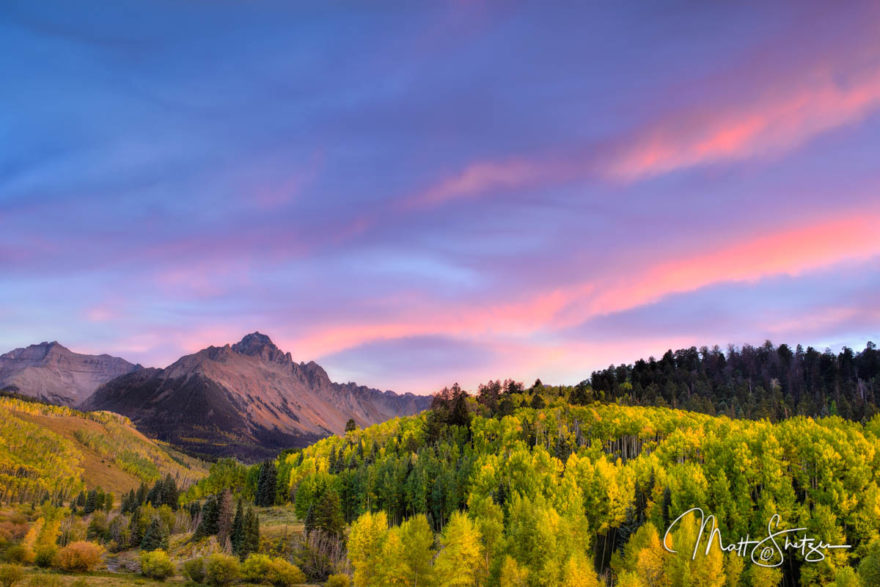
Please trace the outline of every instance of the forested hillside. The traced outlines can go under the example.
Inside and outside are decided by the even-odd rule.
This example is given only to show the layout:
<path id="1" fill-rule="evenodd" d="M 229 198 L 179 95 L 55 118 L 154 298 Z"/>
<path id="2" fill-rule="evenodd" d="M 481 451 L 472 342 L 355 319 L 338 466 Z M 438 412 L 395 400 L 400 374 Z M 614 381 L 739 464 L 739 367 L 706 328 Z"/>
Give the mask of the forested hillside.
<path id="1" fill-rule="evenodd" d="M 46 497 L 55 502 L 65 501 L 82 490 L 100 488 L 117 493 L 131 489 L 143 482 L 151 483 L 169 474 L 185 485 L 206 475 L 206 465 L 167 446 L 147 438 L 135 429 L 127 418 L 106 412 L 83 413 L 72 409 L 9 397 L 0 397 L 0 503 L 19 502 L 41 503 Z"/>
<path id="2" fill-rule="evenodd" d="M 624 364 L 593 373 L 589 381 L 594 392 L 603 399 L 641 405 L 661 405 L 735 417 L 777 420 L 796 415 L 819 416 L 836 415 L 855 420 L 869 419 L 878 412 L 880 401 L 880 353 L 870 341 L 860 353 L 846 347 L 838 354 L 809 347 L 805 350 L 799 345 L 793 350 L 786 345 L 773 346 L 769 341 L 760 347 L 745 346 L 740 349 L 730 346 L 724 353 L 716 346 L 668 351 L 659 359 L 638 360 L 633 364 Z"/>
<path id="3" fill-rule="evenodd" d="M 456 387 L 437 396 L 432 411 L 336 436 L 249 469 L 227 461 L 184 498 L 197 499 L 228 486 L 251 499 L 291 503 L 305 524 L 308 537 L 297 560 L 312 580 L 323 580 L 331 571 L 351 570 L 355 585 L 425 584 L 554 585 L 593 585 L 604 579 L 617 585 L 735 585 L 828 584 L 862 574 L 867 586 L 880 562 L 880 415 L 863 425 L 834 416 L 817 420 L 798 416 L 781 422 L 738 420 L 664 408 L 632 407 L 597 402 L 577 407 L 557 388 L 533 387 L 530 391 L 511 382 L 486 385 L 475 399 Z M 804 562 L 803 557 L 790 551 L 779 568 L 765 568 L 714 547 L 708 556 L 672 555 L 660 543 L 671 520 L 694 506 L 716 515 L 726 543 L 745 536 L 764 537 L 772 514 L 780 514 L 783 528 L 804 527 L 810 536 L 830 544 L 849 544 L 851 549 L 830 550 L 822 562 Z M 683 552 L 692 546 L 697 530 L 688 522 L 677 527 L 667 543 Z"/>

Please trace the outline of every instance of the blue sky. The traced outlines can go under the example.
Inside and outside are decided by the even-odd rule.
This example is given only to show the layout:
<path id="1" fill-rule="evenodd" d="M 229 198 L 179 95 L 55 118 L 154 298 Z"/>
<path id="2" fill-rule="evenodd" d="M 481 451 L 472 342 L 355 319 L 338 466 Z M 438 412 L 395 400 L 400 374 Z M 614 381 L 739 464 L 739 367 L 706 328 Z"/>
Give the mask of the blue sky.
<path id="1" fill-rule="evenodd" d="M 869 3 L 840 8 L 826 3 L 704 3 L 557 5 L 486 3 L 332 3 L 309 8 L 270 2 L 147 2 L 81 3 L 12 1 L 0 10 L 0 223 L 0 350 L 55 339 L 81 352 L 108 352 L 159 367 L 183 354 L 260 329 L 300 360 L 319 360 L 334 378 L 424 394 L 457 380 L 468 386 L 495 376 L 575 383 L 597 368 L 682 346 L 776 342 L 859 347 L 877 337 L 880 313 L 875 294 L 880 276 L 880 204 L 876 155 L 880 148 L 880 11 Z"/>

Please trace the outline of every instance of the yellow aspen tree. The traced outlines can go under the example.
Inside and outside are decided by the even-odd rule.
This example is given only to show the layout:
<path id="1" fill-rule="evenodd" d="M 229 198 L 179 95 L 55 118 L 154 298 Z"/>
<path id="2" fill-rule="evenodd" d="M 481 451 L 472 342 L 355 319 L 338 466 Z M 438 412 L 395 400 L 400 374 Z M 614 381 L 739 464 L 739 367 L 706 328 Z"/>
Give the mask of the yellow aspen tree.
<path id="1" fill-rule="evenodd" d="M 528 587 L 529 583 L 529 570 L 525 567 L 521 565 L 511 556 L 507 555 L 501 567 L 500 584 L 506 587 Z"/>
<path id="2" fill-rule="evenodd" d="M 364 514 L 352 524 L 348 542 L 348 548 L 349 558 L 354 569 L 354 583 L 356 587 L 369 587 L 380 584 L 380 576 L 381 554 L 389 532 L 386 513 L 381 511 L 375 514 L 368 512 Z"/>
<path id="3" fill-rule="evenodd" d="M 783 574 L 781 570 L 777 568 L 764 567 L 752 564 L 747 572 L 748 582 L 751 587 L 774 587 L 780 584 L 783 578 Z"/>
<path id="4" fill-rule="evenodd" d="M 580 553 L 571 556 L 565 564 L 563 572 L 561 587 L 598 587 L 602 585 L 595 572 L 591 563 L 584 554 Z"/>
<path id="5" fill-rule="evenodd" d="M 434 568 L 438 582 L 442 585 L 451 587 L 458 586 L 467 587 L 479 584 L 479 580 L 481 573 L 483 555 L 479 532 L 472 520 L 461 511 L 453 513 L 441 537 L 441 549 L 436 559 Z"/>

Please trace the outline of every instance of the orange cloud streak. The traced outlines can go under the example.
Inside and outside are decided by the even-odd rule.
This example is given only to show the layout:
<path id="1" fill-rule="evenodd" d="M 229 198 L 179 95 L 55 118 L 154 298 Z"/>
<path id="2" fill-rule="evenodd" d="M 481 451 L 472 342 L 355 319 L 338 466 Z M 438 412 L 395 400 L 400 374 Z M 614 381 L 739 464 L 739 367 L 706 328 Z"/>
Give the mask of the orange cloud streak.
<path id="1" fill-rule="evenodd" d="M 375 340 L 433 335 L 466 336 L 472 339 L 489 335 L 523 336 L 538 330 L 551 321 L 564 308 L 592 290 L 592 284 L 585 284 L 576 287 L 557 289 L 541 293 L 527 300 L 496 305 L 476 307 L 468 309 L 427 307 L 432 304 L 424 304 L 407 312 L 401 319 L 388 323 L 371 322 L 358 324 L 349 324 L 317 329 L 305 336 L 291 342 L 292 348 L 303 349 L 313 356 L 319 357 Z"/>
<path id="2" fill-rule="evenodd" d="M 719 248 L 712 252 L 682 259 L 663 262 L 648 268 L 640 279 L 617 286 L 596 297 L 590 304 L 588 315 L 603 314 L 627 309 L 656 301 L 669 294 L 691 291 L 717 283 L 736 281 L 753 281 L 767 276 L 783 274 L 793 275 L 847 261 L 863 261 L 880 254 L 880 241 L 876 237 L 880 214 L 867 210 L 861 212 L 788 229 L 774 234 L 764 235 Z"/>
<path id="3" fill-rule="evenodd" d="M 735 281 L 754 281 L 768 276 L 784 274 L 793 275 L 845 262 L 864 261 L 880 254 L 880 240 L 876 239 L 876 227 L 880 225 L 880 214 L 871 210 L 798 226 L 719 247 L 709 253 L 646 264 L 641 272 L 627 271 L 627 275 L 642 275 L 634 280 L 604 276 L 595 282 L 585 282 L 540 293 L 527 300 L 472 308 L 438 307 L 429 301 L 413 306 L 399 319 L 392 322 L 370 322 L 321 328 L 289 342 L 290 346 L 311 356 L 320 357 L 375 340 L 420 336 L 461 336 L 490 343 L 499 340 L 524 340 L 542 332 L 548 334 L 580 324 L 595 316 L 629 309 L 657 301 L 668 295 L 696 290 L 719 283 Z M 598 283 L 610 285 L 599 288 Z"/>

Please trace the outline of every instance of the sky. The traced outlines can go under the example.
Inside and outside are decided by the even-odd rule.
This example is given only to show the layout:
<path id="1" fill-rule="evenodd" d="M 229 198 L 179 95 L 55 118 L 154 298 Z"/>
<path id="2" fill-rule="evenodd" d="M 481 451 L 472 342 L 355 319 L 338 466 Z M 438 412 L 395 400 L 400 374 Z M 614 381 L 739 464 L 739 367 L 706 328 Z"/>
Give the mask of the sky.
<path id="1" fill-rule="evenodd" d="M 693 345 L 785 343 L 837 349 L 880 339 L 880 4 L 812 2 L 598 2 L 594 3 L 386 2 L 143 1 L 85 2 L 6 0 L 0 8 L 0 352 L 53 339 L 78 352 L 110 353 L 147 366 L 165 366 L 188 352 L 237 341 L 247 332 L 263 331 L 298 361 L 317 360 L 334 380 L 428 394 L 456 381 L 469 388 L 493 377 L 575 384 L 596 369 Z"/>

